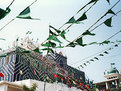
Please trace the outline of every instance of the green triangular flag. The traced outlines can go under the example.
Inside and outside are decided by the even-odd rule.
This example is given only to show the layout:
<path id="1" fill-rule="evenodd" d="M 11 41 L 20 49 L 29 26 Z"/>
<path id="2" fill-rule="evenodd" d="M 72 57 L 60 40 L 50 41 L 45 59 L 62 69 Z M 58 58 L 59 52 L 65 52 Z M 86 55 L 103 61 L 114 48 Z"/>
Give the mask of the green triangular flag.
<path id="1" fill-rule="evenodd" d="M 80 67 L 84 68 L 81 64 Z"/>
<path id="2" fill-rule="evenodd" d="M 65 39 L 66 39 L 65 35 L 66 33 L 64 29 L 60 34 L 61 37 Z"/>
<path id="3" fill-rule="evenodd" d="M 28 7 L 24 9 L 16 18 L 27 19 L 40 20 L 36 18 L 31 18 L 30 13 L 30 7 Z"/>
<path id="4" fill-rule="evenodd" d="M 90 61 L 94 61 L 92 58 Z"/>
<path id="5" fill-rule="evenodd" d="M 112 43 L 110 41 L 106 40 L 101 43 L 98 43 L 102 45 L 104 44 L 107 44 Z"/>
<path id="6" fill-rule="evenodd" d="M 49 47 L 51 47 L 55 48 L 56 46 L 57 45 L 53 42 L 49 41 L 50 42 L 47 42 L 41 46 Z"/>
<path id="7" fill-rule="evenodd" d="M 99 0 L 92 0 L 87 4 L 90 4 L 94 2 L 97 2 Z"/>
<path id="8" fill-rule="evenodd" d="M 111 63 L 111 65 L 115 65 L 115 63 Z"/>
<path id="9" fill-rule="evenodd" d="M 92 42 L 87 45 L 98 44 L 97 42 L 96 42 Z"/>
<path id="10" fill-rule="evenodd" d="M 86 44 L 83 44 L 83 40 L 82 37 L 76 40 L 76 42 L 81 46 L 86 46 Z"/>
<path id="11" fill-rule="evenodd" d="M 0 39 L 1 40 L 5 40 L 7 39 L 1 38 Z"/>
<path id="12" fill-rule="evenodd" d="M 78 21 L 82 21 L 86 19 L 87 19 L 87 17 L 85 13 L 83 13 L 83 15 L 78 19 L 76 20 Z"/>
<path id="13" fill-rule="evenodd" d="M 103 53 L 108 54 L 110 54 L 106 51 Z"/>
<path id="14" fill-rule="evenodd" d="M 59 46 L 55 47 L 58 48 L 64 48 L 64 46 L 60 46 L 62 45 L 60 43 Z"/>
<path id="15" fill-rule="evenodd" d="M 88 66 L 86 65 L 88 64 L 84 63 L 85 66 Z"/>
<path id="16" fill-rule="evenodd" d="M 86 62 L 90 64 L 90 62 L 88 61 Z"/>
<path id="17" fill-rule="evenodd" d="M 70 20 L 69 18 L 69 21 L 65 24 L 72 23 L 80 24 L 80 22 L 76 21 L 74 17 L 73 16 Z"/>
<path id="18" fill-rule="evenodd" d="M 34 51 L 38 53 L 42 54 L 42 52 L 40 52 L 40 49 L 38 47 L 33 50 Z"/>
<path id="19" fill-rule="evenodd" d="M 5 57 L 9 55 L 7 54 L 2 54 L 4 55 L 0 55 L 0 57 Z"/>
<path id="20" fill-rule="evenodd" d="M 72 42 L 68 44 L 67 47 L 74 47 L 79 44 L 75 43 Z"/>
<path id="21" fill-rule="evenodd" d="M 24 51 L 20 52 L 22 53 L 30 53 L 30 51 L 26 50 Z"/>
<path id="22" fill-rule="evenodd" d="M 110 5 L 110 1 L 108 0 L 107 1 Z"/>
<path id="23" fill-rule="evenodd" d="M 50 35 L 48 39 L 46 40 L 53 40 L 57 42 L 62 43 L 55 35 Z"/>
<path id="24" fill-rule="evenodd" d="M 54 51 L 50 48 L 45 48 L 41 50 L 45 50 L 46 52 L 46 50 L 50 53 L 54 53 Z"/>
<path id="25" fill-rule="evenodd" d="M 32 31 L 29 31 L 25 33 L 27 34 L 25 35 L 30 34 L 32 33 Z"/>
<path id="26" fill-rule="evenodd" d="M 86 31 L 81 35 L 90 35 L 94 36 L 96 34 L 89 32 L 91 31 L 86 30 L 88 31 Z"/>
<path id="27" fill-rule="evenodd" d="M 4 18 L 8 13 L 9 15 L 10 10 L 11 12 L 10 8 L 6 8 L 6 10 L 4 10 L 0 8 L 0 20 Z"/>
<path id="28" fill-rule="evenodd" d="M 110 18 L 108 19 L 103 23 L 107 26 L 110 27 L 112 27 L 111 24 L 112 18 Z"/>
<path id="29" fill-rule="evenodd" d="M 55 29 L 54 30 L 58 33 L 62 32 L 61 31 L 57 29 L 50 25 L 49 24 L 49 28 Z"/>
<path id="30" fill-rule="evenodd" d="M 99 60 L 99 58 L 95 57 L 94 58 L 94 59 Z"/>
<path id="31" fill-rule="evenodd" d="M 108 10 L 107 14 L 114 14 L 115 16 L 115 14 L 111 9 L 109 10 Z"/>
<path id="32" fill-rule="evenodd" d="M 99 56 L 105 56 L 103 54 L 99 54 Z"/>

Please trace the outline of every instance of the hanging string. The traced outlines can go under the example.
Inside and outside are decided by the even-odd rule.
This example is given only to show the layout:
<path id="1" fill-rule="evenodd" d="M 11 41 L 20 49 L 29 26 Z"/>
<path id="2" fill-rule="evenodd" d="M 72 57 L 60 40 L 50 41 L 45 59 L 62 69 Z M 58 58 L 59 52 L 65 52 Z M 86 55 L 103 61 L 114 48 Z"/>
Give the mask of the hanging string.
<path id="1" fill-rule="evenodd" d="M 2 30 L 8 25 L 15 20 L 17 16 L 11 20 L 1 28 L 0 27 L 0 32 Z M 29 7 L 33 5 L 37 0 L 36 0 L 33 2 L 28 6 L 26 7 Z M 10 7 L 14 1 L 8 6 Z"/>
<path id="2" fill-rule="evenodd" d="M 96 4 L 97 0 L 93 5 L 89 7 L 87 11 L 85 11 L 85 13 L 89 11 L 95 4 Z M 63 30 L 65 31 L 73 25 L 76 21 L 70 25 L 65 29 Z M 82 9 L 85 9 L 83 8 L 87 6 L 88 5 L 85 6 L 78 11 L 74 16 L 79 13 Z M 39 47 L 41 47 L 43 43 L 44 44 L 47 40 L 48 39 L 45 40 L 41 43 Z M 58 30 L 62 28 L 65 24 L 61 26 Z M 66 39 L 67 42 L 72 42 L 70 41 Z M 55 37 L 57 36 L 53 37 L 54 40 Z"/>
<path id="3" fill-rule="evenodd" d="M 79 12 L 83 10 L 88 4 L 89 6 L 89 1 L 86 5 L 79 9 L 77 13 L 71 17 L 73 17 L 76 16 Z M 57 30 L 59 30 L 67 23 L 65 23 Z M 98 2 L 96 1 L 90 8 L 95 4 Z M 89 10 L 88 8 L 87 12 Z M 75 23 L 75 22 L 74 21 L 74 23 Z M 71 24 L 71 26 L 72 26 L 72 25 Z"/>
<path id="4" fill-rule="evenodd" d="M 98 2 L 96 2 L 90 7 L 89 8 L 87 11 L 84 12 L 86 13 Z M 75 22 L 68 26 L 65 30 L 65 31 L 69 29 L 76 21 Z"/>
<path id="5" fill-rule="evenodd" d="M 104 17 L 106 16 L 107 12 L 99 19 L 94 24 L 91 25 L 91 27 L 89 27 L 87 30 L 91 29 L 96 24 Z M 71 42 L 75 42 L 78 39 L 84 36 L 84 35 L 81 34 L 80 36 L 79 36 Z M 114 4 L 109 10 L 116 6 L 119 3 L 120 0 Z M 120 10 L 116 13 L 117 14 L 121 12 L 121 10 Z M 116 16 L 116 15 L 114 15 L 112 17 Z M 91 30 L 91 32 L 95 29 Z M 67 47 L 68 46 L 68 44 L 65 47 Z M 103 23 L 101 24 L 102 25 Z M 98 26 L 99 27 L 99 26 Z M 96 28 L 95 28 L 96 29 Z"/>
<path id="6" fill-rule="evenodd" d="M 115 47 L 113 46 L 115 45 L 111 46 L 105 49 L 93 54 L 90 56 L 84 58 L 84 59 L 77 61 L 71 64 L 76 64 L 80 62 L 84 62 L 83 61 L 95 56 L 96 55 L 97 55 L 105 51 L 109 50 L 109 48 Z M 119 42 L 118 44 L 120 44 Z"/>
<path id="7" fill-rule="evenodd" d="M 10 7 L 13 3 L 15 0 L 13 0 L 7 8 L 11 8 Z"/>

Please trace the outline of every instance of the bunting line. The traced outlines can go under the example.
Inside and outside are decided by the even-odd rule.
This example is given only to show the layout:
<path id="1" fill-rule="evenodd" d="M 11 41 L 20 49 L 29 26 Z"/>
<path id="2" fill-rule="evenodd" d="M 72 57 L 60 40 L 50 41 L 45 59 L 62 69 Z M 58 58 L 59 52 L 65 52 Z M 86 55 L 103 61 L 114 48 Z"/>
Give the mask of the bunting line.
<path id="1" fill-rule="evenodd" d="M 1 28 L 0 27 L 0 32 L 2 30 L 8 25 L 12 22 L 17 18 L 17 16 L 11 20 Z M 37 0 L 36 0 L 33 2 L 28 6 L 26 7 L 29 7 L 33 5 Z M 15 0 L 13 0 L 9 6 L 10 7 L 13 3 Z"/>

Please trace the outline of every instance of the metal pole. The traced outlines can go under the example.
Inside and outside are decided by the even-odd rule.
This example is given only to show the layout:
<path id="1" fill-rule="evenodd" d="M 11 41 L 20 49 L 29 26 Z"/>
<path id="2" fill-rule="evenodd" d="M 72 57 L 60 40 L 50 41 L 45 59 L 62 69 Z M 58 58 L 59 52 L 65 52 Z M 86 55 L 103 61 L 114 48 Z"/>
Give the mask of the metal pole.
<path id="1" fill-rule="evenodd" d="M 45 91 L 46 84 L 46 80 L 45 78 L 44 85 L 44 91 Z"/>

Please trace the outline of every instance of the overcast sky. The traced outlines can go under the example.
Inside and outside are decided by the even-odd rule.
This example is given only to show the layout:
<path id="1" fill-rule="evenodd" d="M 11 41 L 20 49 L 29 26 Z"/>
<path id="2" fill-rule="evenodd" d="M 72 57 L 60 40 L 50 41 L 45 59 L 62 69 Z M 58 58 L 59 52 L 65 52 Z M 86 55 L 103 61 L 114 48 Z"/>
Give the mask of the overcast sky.
<path id="1" fill-rule="evenodd" d="M 0 37 L 6 39 L 6 41 L 1 41 L 0 48 L 7 49 L 9 45 L 10 47 L 12 46 L 12 42 L 15 41 L 17 37 L 23 38 L 26 36 L 26 32 L 28 31 L 32 31 L 32 34 L 29 36 L 32 38 L 36 41 L 37 38 L 39 38 L 39 42 L 37 43 L 40 43 L 48 37 L 49 28 L 49 24 L 55 27 L 56 28 L 58 28 L 66 22 L 82 7 L 90 0 L 39 0 L 29 8 L 31 8 L 31 16 L 34 18 L 38 18 L 41 20 L 30 20 L 16 19 L 1 31 L 0 32 Z M 121 45 L 120 45 L 109 51 L 109 54 L 108 54 L 103 57 L 99 57 L 97 53 L 105 49 L 105 48 L 109 48 L 115 44 L 109 44 L 101 46 L 97 45 L 92 45 L 84 47 L 76 46 L 78 47 L 72 48 L 68 48 L 60 49 L 57 51 L 62 51 L 64 55 L 66 55 L 68 59 L 68 64 L 72 66 L 77 68 L 78 66 L 84 62 L 88 61 L 94 57 L 98 57 L 99 59 L 98 61 L 92 62 L 82 69 L 88 77 L 96 82 L 102 81 L 106 79 L 104 79 L 104 74 L 103 74 L 105 70 L 110 68 L 110 63 L 114 62 L 118 70 L 121 70 L 121 50 Z M 73 40 L 87 29 L 98 19 L 112 6 L 119 0 L 110 0 L 110 5 L 108 4 L 106 0 L 99 0 L 99 1 L 87 14 L 88 19 L 77 25 L 76 24 L 69 28 L 69 33 L 68 31 L 67 37 L 69 40 Z M 121 14 L 120 12 L 117 16 L 113 17 L 112 22 L 112 27 L 108 27 L 104 24 L 99 27 L 92 32 L 96 34 L 96 35 L 92 37 L 93 36 L 88 36 L 84 37 L 84 43 L 90 43 L 96 41 L 101 42 L 108 38 L 118 31 L 121 30 Z M 34 1 L 35 0 L 15 0 L 15 1 L 11 7 L 10 6 L 11 10 L 10 14 L 0 21 L 0 28 L 6 24 L 8 22 L 15 17 L 24 9 Z M 4 9 L 10 4 L 12 0 L 0 0 L 0 8 Z M 121 1 L 117 6 L 112 9 L 115 13 L 121 9 Z M 111 39 L 111 41 L 120 40 L 121 40 L 121 35 L 119 32 L 119 34 Z M 89 8 L 90 5 L 77 15 L 76 14 L 75 18 L 79 18 L 83 13 L 85 11 Z M 98 23 L 99 24 L 107 18 L 111 16 L 112 15 L 107 15 L 103 20 Z M 62 28 L 62 29 L 66 29 L 65 28 L 67 25 Z M 88 56 L 92 56 L 91 57 L 87 59 Z M 90 55 L 96 54 L 93 56 Z M 83 60 L 81 59 L 86 59 L 87 60 Z"/>

